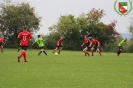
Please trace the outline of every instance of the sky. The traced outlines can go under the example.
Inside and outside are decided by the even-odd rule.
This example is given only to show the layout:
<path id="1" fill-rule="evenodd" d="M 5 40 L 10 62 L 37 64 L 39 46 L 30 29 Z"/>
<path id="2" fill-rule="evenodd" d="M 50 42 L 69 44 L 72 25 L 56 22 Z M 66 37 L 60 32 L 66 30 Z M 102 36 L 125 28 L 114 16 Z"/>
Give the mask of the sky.
<path id="1" fill-rule="evenodd" d="M 49 34 L 49 32 L 48 28 L 57 22 L 60 15 L 71 14 L 72 14 L 76 17 L 83 13 L 88 13 L 92 8 L 99 9 L 99 8 L 104 10 L 106 15 L 101 19 L 102 22 L 106 24 L 112 23 L 110 22 L 114 20 L 114 19 L 118 21 L 117 22 L 115 29 L 120 33 L 128 33 L 128 28 L 130 24 L 130 17 L 133 17 L 133 10 L 125 17 L 126 16 L 121 16 L 117 14 L 114 10 L 114 3 L 116 0 L 12 0 L 13 2 L 17 2 L 16 1 L 21 3 L 22 2 L 29 2 L 29 3 L 31 7 L 35 7 L 35 12 L 41 17 L 42 17 L 40 31 L 39 30 L 37 34 L 45 34 L 43 35 Z M 117 0 L 117 3 L 118 5 L 118 2 L 128 2 L 128 9 L 130 9 L 129 0 Z M 0 0 L 1 1 L 3 0 Z"/>

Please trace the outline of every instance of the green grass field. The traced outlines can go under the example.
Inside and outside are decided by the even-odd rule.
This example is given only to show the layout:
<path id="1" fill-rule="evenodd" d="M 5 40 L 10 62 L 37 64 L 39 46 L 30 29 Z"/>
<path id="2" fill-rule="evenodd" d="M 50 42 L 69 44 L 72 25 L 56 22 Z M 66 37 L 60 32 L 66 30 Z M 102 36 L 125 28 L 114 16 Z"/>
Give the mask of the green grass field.
<path id="1" fill-rule="evenodd" d="M 23 58 L 21 58 L 21 62 L 19 64 L 17 61 L 17 56 L 20 54 L 14 49 L 5 49 L 4 53 L 0 53 L 0 88 L 133 88 L 133 54 L 131 53 L 122 53 L 121 56 L 117 57 L 115 53 L 103 53 L 103 57 L 100 57 L 98 53 L 93 53 L 96 55 L 94 56 L 85 57 L 82 51 L 62 51 L 60 55 L 56 56 L 52 54 L 52 50 L 47 50 L 45 51 L 49 54 L 46 57 L 43 53 L 39 56 L 37 56 L 38 50 L 29 50 L 27 51 L 27 55 L 28 63 L 24 62 Z"/>

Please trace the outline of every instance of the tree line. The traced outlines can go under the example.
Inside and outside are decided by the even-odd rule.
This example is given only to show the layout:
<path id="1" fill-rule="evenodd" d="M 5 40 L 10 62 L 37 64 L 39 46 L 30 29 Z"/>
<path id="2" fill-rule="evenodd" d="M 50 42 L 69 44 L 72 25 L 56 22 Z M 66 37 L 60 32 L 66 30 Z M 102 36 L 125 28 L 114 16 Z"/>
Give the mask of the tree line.
<path id="1" fill-rule="evenodd" d="M 57 41 L 62 35 L 64 37 L 63 41 L 64 47 L 63 45 L 63 49 L 68 50 L 80 50 L 82 49 L 81 45 L 83 42 L 84 35 L 88 35 L 89 39 L 90 38 L 94 37 L 100 41 L 102 51 L 113 51 L 111 52 L 117 51 L 118 47 L 117 48 L 118 43 L 122 40 L 122 38 L 115 28 L 117 24 L 117 21 L 115 20 L 111 20 L 113 21 L 109 23 L 111 24 L 106 24 L 101 21 L 102 18 L 106 15 L 103 9 L 97 9 L 93 8 L 87 13 L 82 13 L 77 17 L 76 17 L 72 14 L 67 14 L 61 15 L 58 19 L 56 23 L 49 27 L 49 29 L 50 33 L 47 35 L 43 35 L 43 37 L 45 40 L 45 48 L 50 49 L 54 49 L 57 42 Z M 29 3 L 24 2 L 20 3 L 13 3 L 13 2 L 9 0 L 5 0 L 5 2 L 0 4 L 0 32 L 5 36 L 5 40 L 6 42 L 5 47 L 10 48 L 17 48 L 19 45 L 19 41 L 17 37 L 18 33 L 22 31 L 24 25 L 28 26 L 28 31 L 29 31 L 33 34 L 34 34 L 38 31 L 39 31 L 41 24 L 40 25 L 41 18 L 35 11 L 34 7 L 30 7 Z M 133 45 L 133 38 L 129 41 L 128 42 L 128 47 L 126 47 L 125 52 L 133 52 L 133 50 L 131 46 Z M 129 27 L 129 31 L 132 35 L 133 33 L 133 21 L 131 18 L 131 24 Z M 28 48 L 38 48 L 36 44 L 35 46 L 31 46 Z M 30 40 L 30 44 L 31 43 L 35 40 Z"/>

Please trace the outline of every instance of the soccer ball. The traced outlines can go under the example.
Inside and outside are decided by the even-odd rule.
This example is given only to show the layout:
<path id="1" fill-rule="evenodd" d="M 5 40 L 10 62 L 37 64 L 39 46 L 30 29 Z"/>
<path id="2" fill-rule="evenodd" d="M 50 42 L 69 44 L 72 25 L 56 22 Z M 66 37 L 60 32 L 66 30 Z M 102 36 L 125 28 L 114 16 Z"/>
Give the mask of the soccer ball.
<path id="1" fill-rule="evenodd" d="M 55 56 L 59 55 L 57 54 L 59 53 L 55 53 Z"/>

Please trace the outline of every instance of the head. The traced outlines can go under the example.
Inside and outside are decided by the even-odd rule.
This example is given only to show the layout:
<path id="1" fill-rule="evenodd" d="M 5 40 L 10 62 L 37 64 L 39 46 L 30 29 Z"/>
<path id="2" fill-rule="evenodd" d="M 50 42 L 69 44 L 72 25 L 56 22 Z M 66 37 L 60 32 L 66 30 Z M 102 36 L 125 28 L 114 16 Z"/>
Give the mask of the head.
<path id="1" fill-rule="evenodd" d="M 42 37 L 40 36 L 42 35 L 38 35 L 38 38 Z"/>
<path id="2" fill-rule="evenodd" d="M 85 35 L 84 38 L 87 38 L 87 35 Z"/>
<path id="3" fill-rule="evenodd" d="M 63 39 L 63 36 L 59 37 L 62 39 Z"/>
<path id="4" fill-rule="evenodd" d="M 92 38 L 92 41 L 96 40 L 94 39 L 96 38 Z"/>
<path id="5" fill-rule="evenodd" d="M 127 38 L 123 39 L 126 41 L 127 41 Z"/>
<path id="6" fill-rule="evenodd" d="M 23 29 L 26 30 L 27 30 L 27 27 L 25 25 Z"/>

